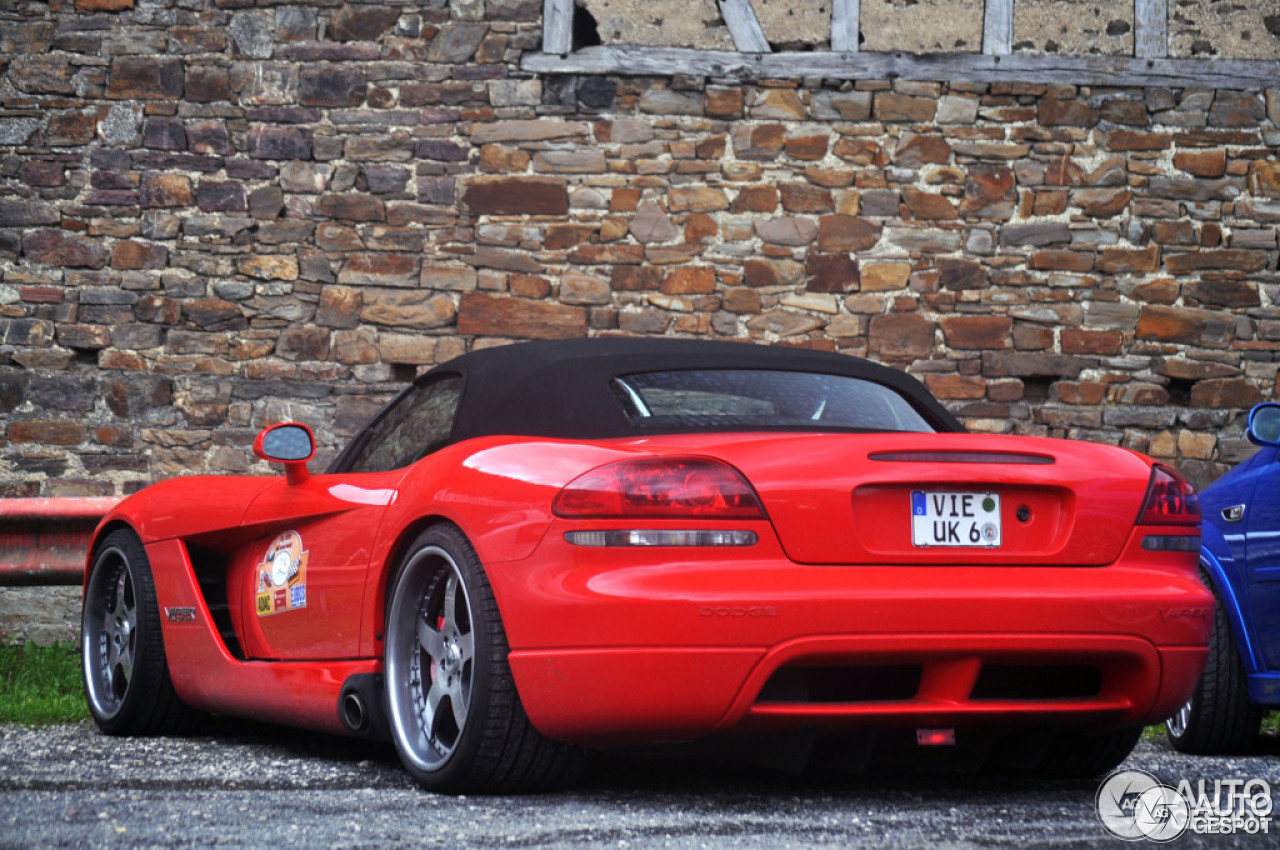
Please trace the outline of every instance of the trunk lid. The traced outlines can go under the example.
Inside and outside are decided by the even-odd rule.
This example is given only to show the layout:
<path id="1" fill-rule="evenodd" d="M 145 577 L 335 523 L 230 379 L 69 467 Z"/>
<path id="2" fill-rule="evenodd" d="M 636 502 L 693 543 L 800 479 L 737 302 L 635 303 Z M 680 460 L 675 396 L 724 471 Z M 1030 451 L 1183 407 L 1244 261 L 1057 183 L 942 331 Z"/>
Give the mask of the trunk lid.
<path id="1" fill-rule="evenodd" d="M 1145 497 L 1151 473 L 1150 462 L 1134 452 L 1105 445 L 1038 438 L 969 434 L 791 434 L 781 435 L 715 435 L 702 452 L 720 457 L 741 470 L 755 487 L 790 559 L 807 564 L 1106 565 L 1116 560 L 1129 537 Z M 975 536 L 988 538 L 977 545 L 971 545 Z"/>

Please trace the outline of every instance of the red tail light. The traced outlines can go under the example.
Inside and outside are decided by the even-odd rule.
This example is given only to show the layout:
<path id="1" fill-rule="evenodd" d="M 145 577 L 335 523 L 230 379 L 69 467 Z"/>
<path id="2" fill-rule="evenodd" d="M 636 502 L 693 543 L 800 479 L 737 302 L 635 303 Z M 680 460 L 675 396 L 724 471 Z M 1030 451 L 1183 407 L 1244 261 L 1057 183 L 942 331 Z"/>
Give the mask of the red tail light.
<path id="1" fill-rule="evenodd" d="M 1192 485 L 1174 470 L 1160 464 L 1155 464 L 1152 473 L 1144 505 L 1138 519 L 1138 525 L 1195 525 L 1201 522 L 1201 510 L 1199 497 Z"/>
<path id="2" fill-rule="evenodd" d="M 593 470 L 574 480 L 559 493 L 552 508 L 557 516 L 574 518 L 589 517 L 650 517 L 764 519 L 763 510 L 749 482 L 733 467 L 718 461 L 694 458 L 647 458 L 616 462 Z"/>

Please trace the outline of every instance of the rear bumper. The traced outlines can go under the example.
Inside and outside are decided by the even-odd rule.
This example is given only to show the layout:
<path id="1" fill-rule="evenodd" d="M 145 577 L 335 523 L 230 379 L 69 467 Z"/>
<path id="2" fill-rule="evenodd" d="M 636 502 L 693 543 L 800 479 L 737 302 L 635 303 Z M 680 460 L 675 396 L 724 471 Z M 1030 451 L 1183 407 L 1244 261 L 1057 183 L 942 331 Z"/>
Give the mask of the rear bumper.
<path id="1" fill-rule="evenodd" d="M 512 647 L 510 663 L 524 707 L 543 734 L 587 744 L 693 739 L 717 732 L 749 732 L 807 728 L 852 729 L 887 726 L 1016 728 L 1047 725 L 1096 731 L 1164 719 L 1188 698 L 1204 669 L 1214 601 L 1196 575 L 1195 557 L 1130 551 L 1124 563 L 1102 568 L 988 567 L 805 567 L 775 556 L 744 561 L 725 551 L 649 551 L 584 551 L 553 540 L 530 560 L 488 567 Z"/>
<path id="2" fill-rule="evenodd" d="M 979 635 L 923 634 L 910 637 L 877 635 L 809 637 L 767 650 L 684 648 L 563 650 L 512 652 L 511 664 L 524 705 L 534 725 L 546 735 L 592 745 L 646 741 L 692 740 L 714 732 L 771 732 L 797 728 L 842 729 L 898 727 L 1001 727 L 1009 730 L 1038 725 L 1097 730 L 1157 721 L 1173 713 L 1191 693 L 1202 670 L 1206 653 L 1200 648 L 1158 648 L 1139 638 L 1084 635 Z M 856 688 L 859 676 L 881 679 L 886 670 L 910 684 L 910 692 L 879 698 L 818 696 L 813 688 L 777 689 L 771 684 L 784 680 L 807 683 L 815 670 L 825 683 L 844 675 Z M 1006 692 L 974 690 L 986 678 L 1004 679 L 1008 670 L 1037 667 L 1065 674 L 1064 690 L 1010 687 Z"/>

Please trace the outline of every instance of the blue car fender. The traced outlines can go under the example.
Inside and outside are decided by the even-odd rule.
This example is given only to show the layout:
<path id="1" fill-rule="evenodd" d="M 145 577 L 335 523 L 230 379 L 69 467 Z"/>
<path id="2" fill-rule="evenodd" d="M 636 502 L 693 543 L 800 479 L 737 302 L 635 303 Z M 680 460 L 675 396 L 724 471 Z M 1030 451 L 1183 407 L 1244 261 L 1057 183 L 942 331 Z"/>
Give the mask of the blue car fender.
<path id="1" fill-rule="evenodd" d="M 1262 668 L 1244 613 L 1248 601 L 1241 598 L 1242 576 L 1221 531 L 1214 525 L 1205 523 L 1202 530 L 1203 537 L 1200 561 L 1201 566 L 1207 575 L 1212 589 L 1218 597 L 1226 613 L 1248 674 L 1258 673 Z"/>

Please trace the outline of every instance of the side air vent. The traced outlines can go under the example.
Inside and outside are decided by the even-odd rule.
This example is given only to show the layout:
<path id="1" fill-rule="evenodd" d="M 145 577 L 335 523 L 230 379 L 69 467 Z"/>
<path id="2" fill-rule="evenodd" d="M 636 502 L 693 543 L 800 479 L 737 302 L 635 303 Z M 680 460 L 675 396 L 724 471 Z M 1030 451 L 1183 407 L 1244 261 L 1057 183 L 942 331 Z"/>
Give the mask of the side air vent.
<path id="1" fill-rule="evenodd" d="M 242 660 L 246 657 L 235 633 L 230 615 L 226 577 L 228 566 L 226 557 L 219 552 L 188 542 L 186 547 L 203 597 L 226 648 L 233 657 Z"/>

